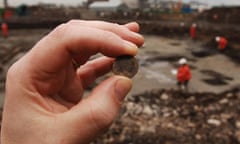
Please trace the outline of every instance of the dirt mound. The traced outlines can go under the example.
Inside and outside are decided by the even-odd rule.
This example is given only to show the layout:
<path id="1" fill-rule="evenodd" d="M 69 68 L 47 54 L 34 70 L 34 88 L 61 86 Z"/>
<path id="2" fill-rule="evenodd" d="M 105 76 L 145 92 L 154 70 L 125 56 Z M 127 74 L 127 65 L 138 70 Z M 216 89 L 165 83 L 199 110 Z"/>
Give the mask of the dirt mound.
<path id="1" fill-rule="evenodd" d="M 216 7 L 211 9 L 207 11 L 206 11 L 199 16 L 198 19 L 203 19 L 208 21 L 209 22 L 220 23 L 231 24 L 229 23 L 234 24 L 240 24 L 239 14 L 240 12 L 240 7 Z"/>
<path id="2" fill-rule="evenodd" d="M 167 144 L 186 143 L 201 143 L 216 144 L 214 143 L 223 144 L 232 144 L 240 142 L 240 123 L 239 119 L 240 107 L 239 108 L 240 100 L 240 89 L 235 89 L 221 94 L 203 93 L 187 93 L 171 90 L 154 90 L 130 97 L 124 104 L 121 114 L 109 131 L 92 144 L 108 143 L 123 144 L 127 143 L 142 144 L 151 144 L 153 143 L 158 144 L 169 143 Z"/>

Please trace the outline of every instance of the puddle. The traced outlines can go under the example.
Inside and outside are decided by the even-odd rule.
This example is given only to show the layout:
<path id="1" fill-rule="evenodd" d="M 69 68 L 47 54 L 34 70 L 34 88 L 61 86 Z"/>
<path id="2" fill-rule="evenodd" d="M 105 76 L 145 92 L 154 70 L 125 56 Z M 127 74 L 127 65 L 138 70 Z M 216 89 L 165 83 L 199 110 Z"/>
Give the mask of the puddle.
<path id="1" fill-rule="evenodd" d="M 218 72 L 211 70 L 201 70 L 200 72 L 206 75 L 219 79 L 227 80 L 231 81 L 234 80 L 232 77 L 226 76 Z"/>
<path id="2" fill-rule="evenodd" d="M 203 79 L 204 82 L 208 84 L 216 86 L 221 86 L 229 84 L 225 81 L 226 80 L 216 78 L 214 79 Z"/>
<path id="3" fill-rule="evenodd" d="M 224 53 L 229 57 L 235 62 L 239 64 L 240 62 L 240 50 L 235 49 L 232 49 L 228 50 Z"/>
<path id="4" fill-rule="evenodd" d="M 182 44 L 178 42 L 173 42 L 169 44 L 172 46 L 180 46 Z"/>
<path id="5" fill-rule="evenodd" d="M 222 74 L 218 72 L 216 72 L 212 70 L 201 70 L 200 72 L 211 77 L 212 78 L 207 79 L 203 79 L 204 82 L 208 84 L 216 86 L 221 86 L 226 85 L 229 83 L 226 81 L 230 81 L 235 80 L 231 77 L 229 77 Z"/>
<path id="6" fill-rule="evenodd" d="M 169 56 L 159 56 L 147 58 L 146 60 L 150 62 L 162 61 L 175 62 L 179 60 L 181 57 L 182 59 L 182 56 L 176 55 L 173 55 Z"/>
<path id="7" fill-rule="evenodd" d="M 146 51 L 145 53 L 148 55 L 159 55 L 161 53 L 157 51 Z"/>
<path id="8" fill-rule="evenodd" d="M 199 48 L 197 49 L 192 49 L 191 53 L 192 53 L 193 56 L 198 57 L 206 57 L 211 56 L 217 53 L 216 52 L 216 51 L 208 49 L 205 49 Z"/>

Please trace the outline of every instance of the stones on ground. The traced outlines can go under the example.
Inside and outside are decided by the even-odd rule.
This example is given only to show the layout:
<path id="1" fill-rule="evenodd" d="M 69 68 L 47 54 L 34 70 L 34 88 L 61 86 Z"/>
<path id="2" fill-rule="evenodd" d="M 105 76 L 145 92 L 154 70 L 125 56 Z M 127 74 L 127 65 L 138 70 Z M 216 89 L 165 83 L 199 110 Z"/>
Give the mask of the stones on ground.
<path id="1" fill-rule="evenodd" d="M 152 109 L 151 110 L 150 106 L 146 106 L 148 105 L 144 106 L 143 110 L 143 114 L 150 116 L 153 116 L 153 112 L 154 113 Z"/>
<path id="2" fill-rule="evenodd" d="M 236 126 L 239 130 L 240 128 L 240 121 L 237 121 L 236 124 Z"/>
<path id="3" fill-rule="evenodd" d="M 236 131 L 235 134 L 235 136 L 238 142 L 240 143 L 240 131 Z"/>
<path id="4" fill-rule="evenodd" d="M 138 94 L 130 97 L 123 105 L 123 115 L 115 124 L 115 129 L 111 129 L 111 135 L 114 139 L 113 143 L 118 143 L 119 136 L 123 135 L 119 143 L 151 143 L 161 143 L 163 139 L 170 143 L 209 143 L 210 140 L 213 143 L 224 143 L 229 144 L 235 142 L 240 142 L 240 125 L 238 113 L 240 109 L 238 109 L 239 101 L 238 102 L 237 92 L 233 92 L 233 96 L 231 98 L 227 97 L 227 93 L 216 95 L 197 93 L 191 94 L 181 93 L 171 90 L 152 90 L 142 94 Z M 161 100 L 164 96 L 162 95 L 168 94 L 168 100 Z M 223 99 L 228 99 L 228 104 L 220 104 L 220 101 L 227 101 Z M 105 136 L 110 140 L 109 135 Z"/>
<path id="5" fill-rule="evenodd" d="M 195 101 L 196 100 L 195 96 L 192 96 L 186 100 L 188 103 L 191 103 Z"/>
<path id="6" fill-rule="evenodd" d="M 161 96 L 161 99 L 164 100 L 168 100 L 169 98 L 169 96 L 165 93 L 164 92 Z"/>
<path id="7" fill-rule="evenodd" d="M 201 140 L 202 138 L 203 137 L 199 134 L 196 134 L 195 137 L 197 140 Z"/>
<path id="8" fill-rule="evenodd" d="M 234 117 L 235 116 L 230 113 L 224 113 L 220 115 L 221 119 L 222 122 L 225 123 L 226 123 Z"/>
<path id="9" fill-rule="evenodd" d="M 216 119 L 208 119 L 207 122 L 208 124 L 216 126 L 220 126 L 221 125 L 221 121 L 220 121 Z"/>
<path id="10" fill-rule="evenodd" d="M 222 99 L 218 102 L 221 104 L 225 104 L 229 103 L 229 100 L 225 98 L 223 99 Z"/>
<path id="11" fill-rule="evenodd" d="M 135 76 L 135 75 L 138 71 L 138 61 L 135 57 L 128 55 L 123 55 L 125 56 L 120 56 L 116 58 L 115 62 L 113 63 L 112 70 L 114 74 L 124 76 L 131 78 Z"/>
<path id="12" fill-rule="evenodd" d="M 234 96 L 234 94 L 233 93 L 229 93 L 225 96 L 229 98 L 230 98 Z"/>

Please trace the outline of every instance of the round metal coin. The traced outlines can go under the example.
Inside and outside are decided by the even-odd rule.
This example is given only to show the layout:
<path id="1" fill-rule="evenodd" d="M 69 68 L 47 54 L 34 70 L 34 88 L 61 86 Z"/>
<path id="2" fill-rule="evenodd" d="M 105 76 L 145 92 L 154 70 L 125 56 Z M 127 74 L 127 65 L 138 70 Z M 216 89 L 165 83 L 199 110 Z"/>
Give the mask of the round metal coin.
<path id="1" fill-rule="evenodd" d="M 123 55 L 125 56 L 120 56 L 116 58 L 115 62 L 113 64 L 112 70 L 114 74 L 119 75 L 125 76 L 131 78 L 138 72 L 138 61 L 135 57 L 127 55 Z"/>

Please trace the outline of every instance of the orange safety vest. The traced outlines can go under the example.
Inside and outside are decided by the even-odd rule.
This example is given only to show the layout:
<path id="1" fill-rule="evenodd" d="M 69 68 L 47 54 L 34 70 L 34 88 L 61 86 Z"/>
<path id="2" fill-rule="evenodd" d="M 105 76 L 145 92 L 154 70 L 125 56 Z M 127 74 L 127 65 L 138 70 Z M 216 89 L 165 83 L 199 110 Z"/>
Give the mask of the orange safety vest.
<path id="1" fill-rule="evenodd" d="M 8 36 L 8 25 L 6 23 L 2 23 L 1 27 L 2 29 L 2 34 L 4 37 Z"/>
<path id="2" fill-rule="evenodd" d="M 8 25 L 6 23 L 2 23 L 2 34 L 4 37 L 8 36 Z"/>
<path id="3" fill-rule="evenodd" d="M 191 25 L 190 31 L 190 35 L 192 39 L 195 39 L 196 37 L 196 27 L 192 26 Z"/>
<path id="4" fill-rule="evenodd" d="M 218 47 L 220 50 L 224 50 L 226 47 L 228 42 L 226 38 L 222 37 L 220 37 L 220 39 L 218 43 Z"/>
<path id="5" fill-rule="evenodd" d="M 186 64 L 184 65 L 180 67 L 179 67 L 177 75 L 177 79 L 179 82 L 183 82 L 188 81 L 190 80 L 192 76 L 190 70 L 189 66 Z"/>

